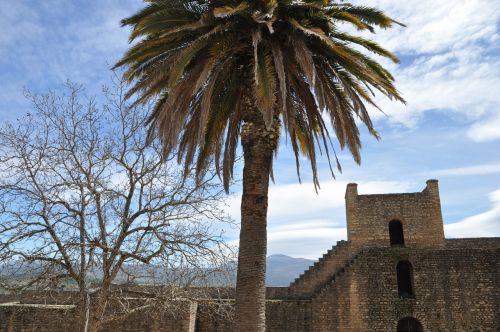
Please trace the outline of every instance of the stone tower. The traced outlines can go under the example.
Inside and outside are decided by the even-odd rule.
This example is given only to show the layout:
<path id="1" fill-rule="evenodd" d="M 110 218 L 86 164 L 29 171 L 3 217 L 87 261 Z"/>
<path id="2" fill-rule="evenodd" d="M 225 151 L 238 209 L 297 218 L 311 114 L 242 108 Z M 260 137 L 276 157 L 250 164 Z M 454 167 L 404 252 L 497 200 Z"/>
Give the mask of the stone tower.
<path id="1" fill-rule="evenodd" d="M 438 184 L 438 180 L 428 180 L 426 188 L 422 192 L 393 194 L 358 195 L 356 183 L 348 184 L 346 191 L 346 211 L 348 239 L 351 246 L 351 252 L 363 247 L 382 246 L 403 246 L 417 248 L 441 247 L 445 246 L 445 242 Z"/>

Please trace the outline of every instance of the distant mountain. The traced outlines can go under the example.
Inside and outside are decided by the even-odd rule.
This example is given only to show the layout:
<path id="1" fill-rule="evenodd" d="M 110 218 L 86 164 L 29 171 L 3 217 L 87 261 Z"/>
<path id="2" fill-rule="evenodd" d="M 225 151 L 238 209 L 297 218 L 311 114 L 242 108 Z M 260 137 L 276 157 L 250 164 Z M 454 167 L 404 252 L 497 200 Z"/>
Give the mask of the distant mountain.
<path id="1" fill-rule="evenodd" d="M 314 260 L 299 258 L 295 258 L 284 255 L 272 255 L 267 257 L 266 286 L 272 286 L 276 287 L 283 286 L 287 286 L 310 266 L 314 264 Z M 166 282 L 169 280 L 177 280 L 182 275 L 171 269 L 167 274 L 163 268 L 151 265 L 147 266 L 140 265 L 126 265 L 127 270 L 133 271 L 135 275 L 139 275 L 143 274 L 144 278 L 138 278 L 137 282 L 150 282 L 153 280 L 156 282 Z M 42 266 L 32 263 L 23 263 L 14 261 L 6 264 L 0 264 L 0 280 L 5 279 L 21 279 L 33 277 Z M 228 274 L 215 273 L 208 278 L 207 282 L 213 286 L 234 286 L 236 282 L 236 278 L 237 262 L 229 262 L 227 268 Z M 89 278 L 99 280 L 102 274 L 98 267 L 90 271 Z M 120 283 L 126 280 L 125 276 L 119 275 L 114 282 Z"/>
<path id="2" fill-rule="evenodd" d="M 283 255 L 272 255 L 267 257 L 267 262 L 266 285 L 269 286 L 287 286 L 305 270 L 308 269 L 309 266 L 314 264 L 314 260 L 312 260 L 301 258 L 294 258 L 289 256 Z"/>

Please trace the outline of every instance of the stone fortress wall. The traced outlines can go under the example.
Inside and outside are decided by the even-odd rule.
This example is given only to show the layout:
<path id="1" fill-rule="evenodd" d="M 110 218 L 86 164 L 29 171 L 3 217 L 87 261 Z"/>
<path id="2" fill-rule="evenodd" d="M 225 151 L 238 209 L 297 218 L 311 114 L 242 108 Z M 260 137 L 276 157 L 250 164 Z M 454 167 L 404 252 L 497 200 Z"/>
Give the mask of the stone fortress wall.
<path id="1" fill-rule="evenodd" d="M 285 332 L 358 331 L 396 331 L 399 326 L 418 326 L 424 331 L 500 331 L 500 259 L 500 238 L 445 239 L 444 234 L 438 184 L 437 180 L 429 180 L 423 192 L 413 193 L 373 195 L 358 195 L 356 184 L 348 184 L 346 192 L 346 209 L 348 241 L 339 241 L 312 266 L 291 283 L 289 287 L 275 287 L 267 289 L 266 321 L 267 331 Z M 174 319 L 168 316 L 147 320 L 147 312 L 139 313 L 123 322 L 119 322 L 102 331 L 175 331 L 198 332 L 231 331 L 231 321 L 225 317 L 219 317 L 209 314 L 205 300 L 197 303 L 188 302 L 182 316 Z M 69 302 L 43 308 L 30 306 L 28 298 L 17 304 L 10 298 L 4 296 L 0 309 L 0 331 L 70 331 L 72 306 Z M 227 305 L 232 306 L 232 290 L 227 291 Z"/>

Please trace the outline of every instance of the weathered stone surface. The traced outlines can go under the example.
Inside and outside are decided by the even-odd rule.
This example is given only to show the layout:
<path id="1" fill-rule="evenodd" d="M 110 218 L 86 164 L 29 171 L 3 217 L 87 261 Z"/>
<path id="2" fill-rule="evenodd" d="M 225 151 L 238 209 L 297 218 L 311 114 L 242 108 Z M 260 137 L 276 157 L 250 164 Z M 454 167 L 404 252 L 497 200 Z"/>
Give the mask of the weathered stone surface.
<path id="1" fill-rule="evenodd" d="M 426 187 L 422 192 L 397 194 L 357 195 L 357 184 L 349 184 L 346 191 L 346 210 L 348 237 L 352 253 L 365 246 L 389 246 L 389 222 L 394 219 L 402 222 L 405 242 L 408 247 L 445 247 L 443 223 L 441 209 L 438 185 L 437 180 L 429 180 Z"/>

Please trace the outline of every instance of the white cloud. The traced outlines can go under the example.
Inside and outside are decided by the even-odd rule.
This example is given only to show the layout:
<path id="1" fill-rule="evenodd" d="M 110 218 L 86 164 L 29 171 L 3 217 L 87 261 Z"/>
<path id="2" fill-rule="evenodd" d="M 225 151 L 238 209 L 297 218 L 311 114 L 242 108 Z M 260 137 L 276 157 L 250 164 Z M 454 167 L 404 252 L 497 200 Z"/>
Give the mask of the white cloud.
<path id="1" fill-rule="evenodd" d="M 339 240 L 346 240 L 347 234 L 345 223 L 345 214 L 344 195 L 347 181 L 329 181 L 324 184 L 318 196 L 314 191 L 312 183 L 271 186 L 269 194 L 268 232 L 268 254 L 285 254 L 296 257 L 316 259 Z M 489 211 L 466 218 L 459 222 L 445 225 L 445 233 L 447 238 L 463 237 L 500 236 L 500 190 L 492 192 L 489 196 L 493 206 Z M 358 188 L 359 194 L 393 193 L 417 191 L 423 189 L 410 182 L 373 181 L 359 183 Z M 444 170 L 437 171 L 442 175 L 455 175 L 482 174 L 499 171 L 500 164 L 490 164 Z M 230 212 L 235 220 L 239 220 L 240 196 L 233 196 L 230 200 Z M 234 239 L 233 243 L 237 245 L 238 241 Z"/>
<path id="2" fill-rule="evenodd" d="M 302 241 L 312 239 L 333 239 L 338 232 L 338 230 L 345 230 L 345 228 L 329 228 L 325 227 L 323 228 L 310 228 L 300 229 L 285 231 L 269 232 L 268 239 L 270 242 L 284 240 L 289 241 L 293 241 L 294 245 L 298 245 L 296 241 Z"/>
<path id="3" fill-rule="evenodd" d="M 382 9 L 397 20 L 405 23 L 407 27 L 398 27 L 369 36 L 392 51 L 396 52 L 411 63 L 405 66 L 397 66 L 386 63 L 396 77 L 396 84 L 408 103 L 406 107 L 378 97 L 378 102 L 391 121 L 413 127 L 418 125 L 423 112 L 435 110 L 446 110 L 454 112 L 471 125 L 466 135 L 475 141 L 486 141 L 500 138 L 499 128 L 500 120 L 498 113 L 500 106 L 500 96 L 493 87 L 500 87 L 500 62 L 498 22 L 500 18 L 500 2 L 493 0 L 477 0 L 451 1 L 445 0 L 431 1 L 411 0 L 407 1 L 391 0 L 377 0 L 369 4 Z M 380 113 L 374 112 L 375 117 L 383 117 Z"/>
<path id="4" fill-rule="evenodd" d="M 497 110 L 497 114 L 494 114 L 490 117 L 483 120 L 477 122 L 473 125 L 471 127 L 467 132 L 467 136 L 472 140 L 476 142 L 480 142 L 489 141 L 497 139 L 500 139 L 500 114 L 498 114 L 498 107 Z"/>
<path id="5" fill-rule="evenodd" d="M 479 45 L 475 50 L 470 49 L 458 51 L 451 51 L 447 54 L 429 55 L 420 55 L 410 66 L 402 68 L 394 67 L 397 87 L 403 92 L 408 104 L 405 106 L 384 100 L 379 101 L 380 106 L 387 112 L 391 121 L 402 123 L 408 126 L 415 126 L 423 112 L 435 110 L 448 110 L 460 115 L 465 121 L 475 123 L 484 121 L 500 108 L 500 96 L 491 87 L 500 85 L 500 59 L 496 58 L 488 59 L 480 59 L 469 56 L 474 52 L 485 49 Z M 483 140 L 493 137 L 492 133 L 484 132 L 475 135 Z M 443 56 L 447 57 L 446 63 L 435 59 Z M 468 137 L 473 137 L 474 132 L 470 132 Z M 488 121 L 487 126 L 491 127 L 492 123 Z"/>
<path id="6" fill-rule="evenodd" d="M 115 0 L 87 1 L 84 5 L 73 2 L 63 2 L 52 0 L 33 2 L 23 0 L 15 1 L 0 1 L 0 30 L 10 32 L 0 35 L 0 84 L 4 91 L 0 92 L 0 117 L 5 119 L 12 118 L 27 108 L 27 104 L 18 101 L 23 100 L 22 89 L 26 87 L 36 92 L 58 89 L 68 79 L 85 85 L 91 94 L 98 93 L 110 76 L 109 68 L 127 48 L 128 29 L 120 27 L 120 19 L 129 15 L 142 4 L 139 0 L 119 1 Z"/>
<path id="7" fill-rule="evenodd" d="M 321 188 L 317 194 L 312 183 L 277 185 L 271 186 L 269 192 L 269 200 L 268 217 L 269 225 L 289 225 L 291 221 L 299 222 L 304 219 L 319 218 L 328 218 L 333 226 L 345 220 L 344 203 L 344 198 L 347 181 L 338 181 L 333 180 L 321 182 Z M 371 181 L 359 183 L 358 190 L 360 194 L 399 192 L 405 192 L 413 185 L 408 182 L 386 181 Z M 240 213 L 241 195 L 235 195 L 229 199 L 229 212 L 235 220 L 239 220 Z M 334 217 L 340 217 L 342 220 L 334 220 Z"/>
<path id="8" fill-rule="evenodd" d="M 464 0 L 460 1 L 438 0 L 433 1 L 411 0 L 404 1 L 394 0 L 378 0 L 370 2 L 370 6 L 376 7 L 383 10 L 396 20 L 404 23 L 408 27 L 401 27 L 377 33 L 388 48 L 403 53 L 436 53 L 469 46 L 473 42 L 485 39 L 493 41 L 498 37 L 496 25 L 500 14 L 500 3 L 495 0 Z M 366 6 L 366 1 L 355 1 Z"/>
<path id="9" fill-rule="evenodd" d="M 433 177 L 450 176 L 461 176 L 480 175 L 489 174 L 500 173 L 500 163 L 494 163 L 490 164 L 486 164 L 476 165 L 464 167 L 444 169 L 437 170 L 429 172 L 426 172 L 426 174 Z"/>
<path id="10" fill-rule="evenodd" d="M 284 254 L 296 257 L 316 259 L 339 240 L 347 238 L 345 219 L 345 207 L 344 198 L 347 181 L 332 181 L 323 182 L 321 189 L 316 195 L 312 183 L 277 185 L 271 186 L 269 192 L 268 231 L 268 254 Z M 391 181 L 371 181 L 369 182 L 360 182 L 358 186 L 358 194 L 389 193 L 411 191 L 413 187 L 412 183 Z M 229 212 L 235 220 L 240 220 L 240 212 L 241 196 L 232 196 L 229 202 Z M 416 188 L 417 192 L 423 188 Z M 237 239 L 232 243 L 237 244 Z"/>
<path id="11" fill-rule="evenodd" d="M 460 1 L 438 0 L 375 0 L 368 4 L 384 10 L 394 18 L 407 24 L 408 28 L 398 27 L 369 36 L 374 40 L 403 57 L 404 65 L 399 66 L 387 64 L 397 79 L 396 84 L 408 101 L 407 107 L 381 99 L 380 104 L 393 122 L 416 127 L 423 113 L 433 110 L 450 110 L 470 127 L 464 130 L 464 135 L 477 142 L 500 139 L 500 94 L 495 90 L 500 84 L 500 71 L 498 23 L 500 19 L 500 2 L 496 0 L 464 0 Z M 56 89 L 68 77 L 100 90 L 100 83 L 106 79 L 106 62 L 113 62 L 126 49 L 128 30 L 119 27 L 118 21 L 143 5 L 141 0 L 119 1 L 115 0 L 87 1 L 84 6 L 52 0 L 34 2 L 20 0 L 16 1 L 0 1 L 0 29 L 10 32 L 0 36 L 0 68 L 6 68 L 0 75 L 0 106 L 0 120 L 7 119 L 6 112 L 19 108 L 17 100 L 22 100 L 21 91 L 22 86 Z M 311 183 L 271 186 L 269 202 L 269 251 L 314 258 L 341 238 L 345 238 L 345 218 L 344 203 L 345 181 L 322 182 L 322 189 L 316 194 Z M 359 193 L 405 192 L 413 187 L 411 183 L 389 182 L 366 182 L 359 185 Z M 497 166 L 491 164 L 435 171 L 447 175 L 471 175 L 497 173 Z M 239 221 L 240 197 L 232 197 L 230 201 L 230 213 Z M 371 171 L 366 176 L 380 177 L 386 169 Z M 366 0 L 354 0 L 366 6 Z M 298 238 L 299 234 L 304 236 L 303 241 Z M 455 132 L 462 129 L 451 128 Z M 454 227 L 464 227 L 457 223 Z"/>
<path id="12" fill-rule="evenodd" d="M 446 238 L 460 238 L 485 237 L 500 236 L 500 190 L 496 190 L 488 195 L 493 206 L 490 210 L 479 214 L 468 217 L 458 222 L 444 225 Z"/>
<path id="13" fill-rule="evenodd" d="M 2 18 L 0 21 L 0 29 L 3 31 L 9 31 L 9 33 L 0 34 L 0 50 L 8 51 L 6 47 L 18 43 L 24 43 L 35 40 L 41 37 L 42 33 L 42 28 L 38 23 L 39 19 L 37 14 L 29 4 L 24 4 L 17 1 L 2 1 L 0 4 L 0 13 L 3 13 Z"/>
<path id="14" fill-rule="evenodd" d="M 294 257 L 299 257 L 311 259 L 317 259 L 340 240 L 344 240 L 347 239 L 347 229 L 344 227 L 330 227 L 328 228 L 315 228 L 289 231 L 282 232 L 270 230 L 268 236 L 268 254 L 285 254 Z"/>

